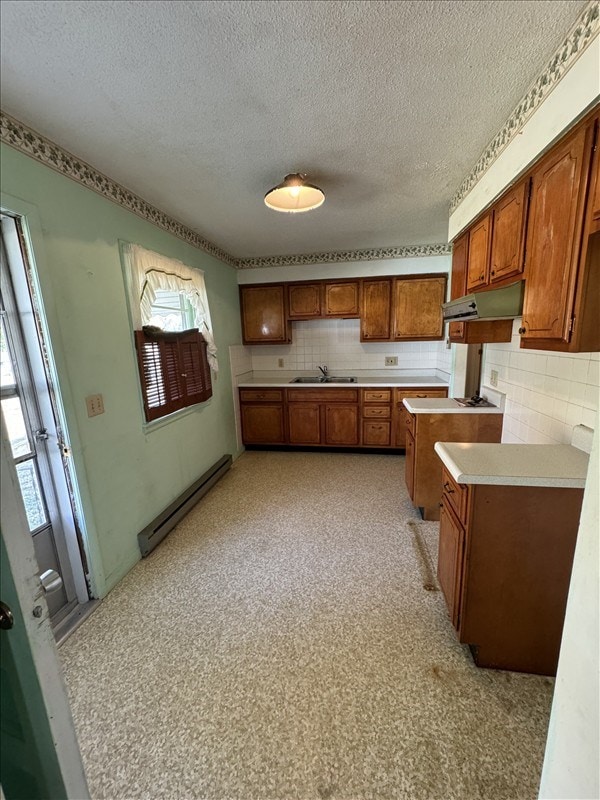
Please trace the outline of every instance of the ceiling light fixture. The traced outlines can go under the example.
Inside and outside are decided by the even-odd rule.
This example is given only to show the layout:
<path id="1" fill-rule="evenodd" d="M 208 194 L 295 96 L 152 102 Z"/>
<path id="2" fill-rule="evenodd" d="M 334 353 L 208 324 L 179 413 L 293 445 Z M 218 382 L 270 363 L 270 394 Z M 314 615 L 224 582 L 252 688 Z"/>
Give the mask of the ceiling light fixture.
<path id="1" fill-rule="evenodd" d="M 293 173 L 285 176 L 284 181 L 267 192 L 264 198 L 265 205 L 276 211 L 288 213 L 300 213 L 315 209 L 322 205 L 325 199 L 323 191 L 316 186 L 307 182 L 305 173 Z"/>

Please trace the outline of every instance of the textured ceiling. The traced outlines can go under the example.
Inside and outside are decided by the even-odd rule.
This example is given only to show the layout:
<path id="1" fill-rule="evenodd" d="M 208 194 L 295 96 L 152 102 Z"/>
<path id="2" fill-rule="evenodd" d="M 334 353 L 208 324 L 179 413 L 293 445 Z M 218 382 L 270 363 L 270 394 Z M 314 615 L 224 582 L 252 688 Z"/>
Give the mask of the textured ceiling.
<path id="1" fill-rule="evenodd" d="M 446 0 L 274 2 L 165 2 L 158 0 L 103 2 L 2 0 L 2 107 L 7 111 L 237 257 L 246 257 L 446 242 L 449 202 L 459 185 L 557 47 L 586 4 L 585 0 Z M 289 171 L 303 171 L 326 192 L 326 203 L 316 212 L 290 216 L 271 211 L 263 205 L 263 194 Z"/>

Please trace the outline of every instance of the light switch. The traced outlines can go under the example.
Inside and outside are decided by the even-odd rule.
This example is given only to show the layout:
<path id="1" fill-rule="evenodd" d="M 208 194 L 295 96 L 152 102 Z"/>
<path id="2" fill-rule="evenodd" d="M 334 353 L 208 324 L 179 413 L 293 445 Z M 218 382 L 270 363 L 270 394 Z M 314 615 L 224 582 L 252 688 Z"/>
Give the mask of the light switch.
<path id="1" fill-rule="evenodd" d="M 86 397 L 86 402 L 88 417 L 96 416 L 104 413 L 103 396 L 100 394 L 94 394 Z"/>

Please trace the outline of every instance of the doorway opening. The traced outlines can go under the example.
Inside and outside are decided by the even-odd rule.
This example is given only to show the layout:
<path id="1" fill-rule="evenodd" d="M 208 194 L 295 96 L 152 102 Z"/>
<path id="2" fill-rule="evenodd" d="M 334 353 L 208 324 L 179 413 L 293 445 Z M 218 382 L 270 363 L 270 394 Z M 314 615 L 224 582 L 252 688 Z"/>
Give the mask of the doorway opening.
<path id="1" fill-rule="evenodd" d="M 1 326 L 0 349 L 0 393 L 1 409 L 41 578 L 56 639 L 60 642 L 97 604 L 90 596 L 86 553 L 74 495 L 74 480 L 69 449 L 65 442 L 65 429 L 50 345 L 46 335 L 42 307 L 22 227 L 18 218 L 3 214 L 1 218 L 0 268 L 0 316 Z"/>

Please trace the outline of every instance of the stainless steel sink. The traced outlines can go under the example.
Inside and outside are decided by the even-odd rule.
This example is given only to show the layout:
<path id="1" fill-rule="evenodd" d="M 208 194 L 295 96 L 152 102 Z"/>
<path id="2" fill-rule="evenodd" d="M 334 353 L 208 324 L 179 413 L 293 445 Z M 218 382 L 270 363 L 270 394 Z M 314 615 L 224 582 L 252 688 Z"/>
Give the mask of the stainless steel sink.
<path id="1" fill-rule="evenodd" d="M 357 383 L 357 377 L 342 377 L 328 376 L 327 378 L 320 376 L 316 377 L 298 377 L 290 381 L 290 383 L 310 384 L 327 383 Z"/>

